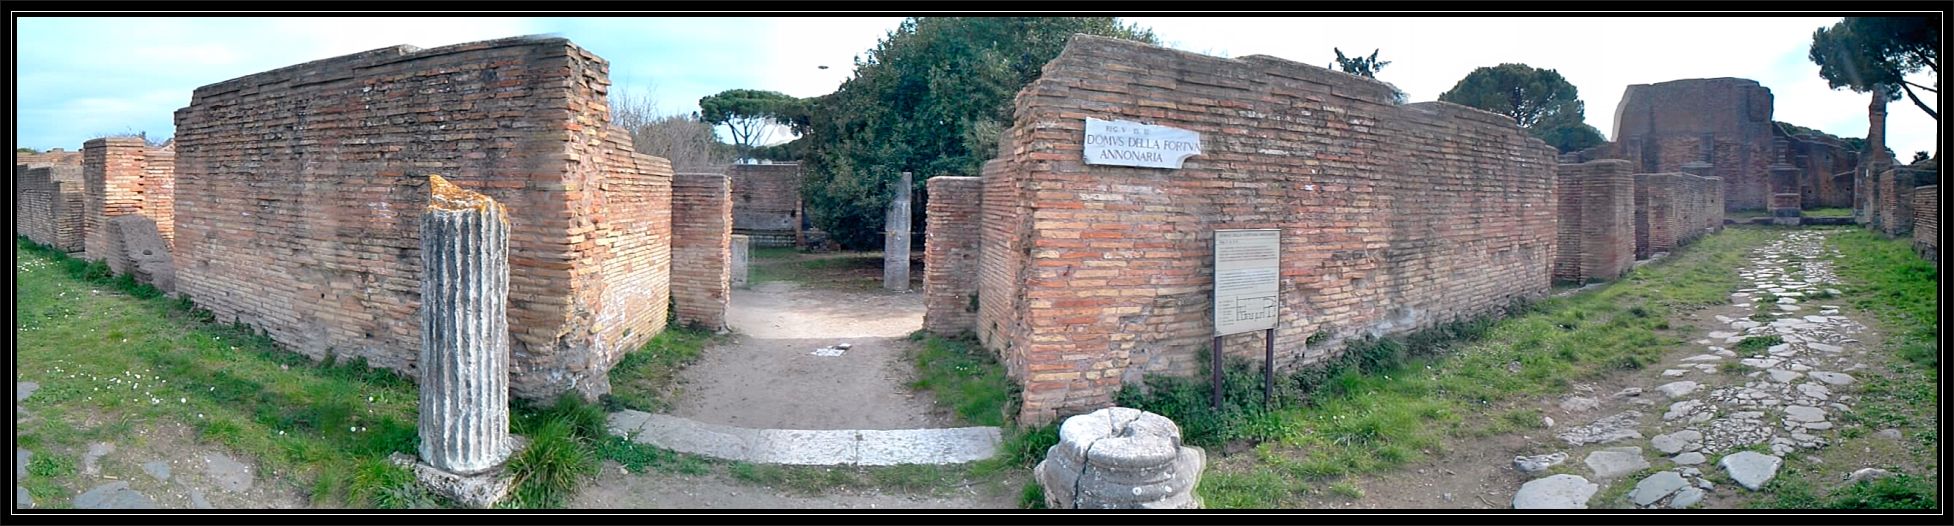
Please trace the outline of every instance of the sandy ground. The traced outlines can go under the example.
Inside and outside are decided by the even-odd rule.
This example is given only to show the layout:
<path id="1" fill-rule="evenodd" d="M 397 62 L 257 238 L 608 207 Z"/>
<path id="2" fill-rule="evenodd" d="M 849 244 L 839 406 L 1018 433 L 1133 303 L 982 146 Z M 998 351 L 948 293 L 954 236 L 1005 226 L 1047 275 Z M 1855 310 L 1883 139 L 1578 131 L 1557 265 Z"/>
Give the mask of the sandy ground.
<path id="1" fill-rule="evenodd" d="M 768 282 L 749 290 L 734 290 L 727 317 L 734 336 L 707 349 L 701 359 L 680 373 L 680 390 L 671 414 L 703 422 L 752 428 L 805 429 L 899 429 L 955 426 L 926 393 L 914 392 L 906 386 L 914 377 L 913 365 L 903 357 L 915 344 L 906 335 L 921 328 L 922 300 L 920 293 L 856 292 L 801 287 L 790 282 Z M 814 350 L 843 343 L 852 345 L 839 356 L 816 356 Z"/>

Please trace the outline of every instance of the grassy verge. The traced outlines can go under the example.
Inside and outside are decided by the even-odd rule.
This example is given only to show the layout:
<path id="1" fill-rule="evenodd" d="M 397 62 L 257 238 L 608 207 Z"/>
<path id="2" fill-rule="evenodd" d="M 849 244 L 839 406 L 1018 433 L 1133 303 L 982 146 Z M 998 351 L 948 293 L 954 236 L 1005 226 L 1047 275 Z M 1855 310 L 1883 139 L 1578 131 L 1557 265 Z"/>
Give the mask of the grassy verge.
<path id="1" fill-rule="evenodd" d="M 53 462 L 68 466 L 93 441 L 116 441 L 139 429 L 177 421 L 196 431 L 199 440 L 252 458 L 271 479 L 297 483 L 317 506 L 422 507 L 438 505 L 412 482 L 412 475 L 385 462 L 388 453 L 414 452 L 418 442 L 415 416 L 419 393 L 410 379 L 359 363 L 318 363 L 278 348 L 270 339 L 243 327 L 215 324 L 209 314 L 124 277 L 113 278 L 100 263 L 86 263 L 24 240 L 17 241 L 17 380 L 38 382 L 42 388 L 21 406 L 33 414 L 15 430 L 20 445 Z M 51 465 L 25 482 L 38 495 L 72 495 L 86 489 L 72 471 Z M 65 499 L 48 498 L 48 504 L 63 505 Z"/>
<path id="2" fill-rule="evenodd" d="M 715 336 L 710 332 L 673 323 L 638 350 L 624 355 L 608 373 L 613 391 L 602 399 L 607 409 L 630 409 L 648 412 L 659 412 L 669 408 L 669 397 L 679 370 L 696 360 Z"/>
<path id="3" fill-rule="evenodd" d="M 1770 484 L 1768 496 L 1747 502 L 1753 508 L 1802 509 L 1928 509 L 1937 506 L 1938 454 L 1938 274 L 1933 265 L 1913 254 L 1909 240 L 1891 240 L 1862 229 L 1846 229 L 1828 235 L 1829 244 L 1843 255 L 1836 268 L 1845 283 L 1839 300 L 1873 316 L 1869 323 L 1883 334 L 1866 370 L 1854 375 L 1860 381 L 1852 409 L 1840 419 L 1839 441 L 1824 449 L 1794 454 L 1781 474 Z M 1849 484 L 1841 483 L 1842 475 L 1863 467 L 1876 467 L 1896 474 L 1891 477 Z M 1898 440 L 1878 434 L 1889 429 L 1900 433 Z"/>
<path id="4" fill-rule="evenodd" d="M 1244 361 L 1231 363 L 1223 372 L 1229 406 L 1216 413 L 1208 408 L 1208 386 L 1204 380 L 1149 378 L 1145 389 L 1129 388 L 1120 394 L 1120 404 L 1164 414 L 1181 425 L 1187 442 L 1211 447 L 1234 443 L 1250 446 L 1253 453 L 1213 457 L 1199 490 L 1210 507 L 1294 507 L 1304 495 L 1340 490 L 1331 486 L 1344 475 L 1389 469 L 1444 451 L 1448 443 L 1539 425 L 1538 414 L 1528 414 L 1522 399 L 1561 393 L 1575 382 L 1592 380 L 1657 362 L 1668 349 L 1684 344 L 1682 328 L 1672 328 L 1667 321 L 1680 312 L 1723 303 L 1739 282 L 1733 269 L 1746 262 L 1748 250 L 1768 242 L 1775 234 L 1764 229 L 1732 228 L 1705 238 L 1660 263 L 1640 267 L 1620 281 L 1584 294 L 1549 299 L 1512 311 L 1508 317 L 1460 321 L 1401 338 L 1347 340 L 1344 354 L 1324 365 L 1302 369 L 1278 381 L 1281 395 L 1273 406 L 1260 405 L 1260 373 Z"/>
<path id="5" fill-rule="evenodd" d="M 918 331 L 910 336 L 922 346 L 911 355 L 918 369 L 918 379 L 911 384 L 911 388 L 931 391 L 938 403 L 950 408 L 961 421 L 968 425 L 993 426 L 1003 428 L 1004 439 L 997 457 L 955 468 L 961 480 L 977 481 L 993 486 L 1030 479 L 1030 471 L 1058 441 L 1056 425 L 1031 427 L 1016 425 L 1013 417 L 1019 392 L 994 354 L 968 335 L 945 337 Z M 1023 487 L 1017 503 L 1023 508 L 1043 508 L 1043 491 L 1034 480 Z"/>
<path id="6" fill-rule="evenodd" d="M 22 483 L 46 507 L 61 507 L 90 482 L 77 474 L 78 460 L 90 442 L 134 440 L 135 431 L 177 422 L 194 430 L 201 445 L 229 450 L 254 462 L 270 484 L 291 484 L 318 507 L 427 508 L 454 506 L 424 489 L 409 471 L 387 462 L 390 453 L 416 454 L 418 389 L 410 378 L 354 362 L 314 362 L 245 327 L 215 323 L 211 314 L 124 276 L 112 276 L 100 262 L 88 263 L 22 239 L 16 241 L 17 381 L 36 381 L 41 388 L 20 405 L 26 415 L 17 422 L 17 443 L 36 454 Z M 549 407 L 517 402 L 512 409 L 512 431 L 529 439 L 531 445 L 508 462 L 519 483 L 506 508 L 559 508 L 604 458 L 618 461 L 633 469 L 656 467 L 692 472 L 699 462 L 606 435 L 602 408 L 568 397 Z M 666 343 L 697 337 L 681 330 Z"/>

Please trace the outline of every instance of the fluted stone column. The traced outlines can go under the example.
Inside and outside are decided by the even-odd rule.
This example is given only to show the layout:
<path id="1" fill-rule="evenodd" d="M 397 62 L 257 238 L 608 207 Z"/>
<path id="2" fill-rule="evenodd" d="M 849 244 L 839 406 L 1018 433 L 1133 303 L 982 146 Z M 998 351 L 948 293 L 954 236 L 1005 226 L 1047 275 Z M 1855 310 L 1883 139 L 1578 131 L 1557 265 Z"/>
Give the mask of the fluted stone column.
<path id="1" fill-rule="evenodd" d="M 505 207 L 485 196 L 458 188 L 438 176 L 430 176 L 430 203 L 422 217 L 421 244 L 424 267 L 422 279 L 422 348 L 419 361 L 421 458 L 430 465 L 460 475 L 476 474 L 498 466 L 509 455 L 507 386 L 509 351 L 506 305 L 508 285 L 508 221 Z"/>
<path id="2" fill-rule="evenodd" d="M 884 288 L 893 291 L 909 291 L 910 249 L 910 235 L 912 180 L 911 172 L 902 172 L 899 184 L 894 193 L 893 198 L 888 208 L 888 214 L 885 224 L 885 234 L 884 255 L 885 259 L 884 278 Z"/>
<path id="3" fill-rule="evenodd" d="M 1068 418 L 1060 427 L 1060 442 L 1049 449 L 1047 457 L 1034 468 L 1034 477 L 1044 487 L 1047 506 L 1054 509 L 1192 509 L 1201 507 L 1200 499 L 1194 492 L 1205 464 L 1205 452 L 1197 447 L 1183 446 L 1178 425 L 1160 415 L 1124 407 L 1112 407 Z"/>
<path id="4" fill-rule="evenodd" d="M 421 282 L 422 346 L 418 364 L 420 395 L 419 413 L 420 463 L 415 468 L 422 481 L 441 493 L 471 506 L 489 507 L 506 495 L 511 482 L 501 466 L 521 443 L 509 434 L 508 379 L 510 356 L 507 315 L 509 218 L 505 207 L 487 196 L 459 188 L 439 176 L 430 176 L 430 199 L 421 221 L 422 278 Z"/>

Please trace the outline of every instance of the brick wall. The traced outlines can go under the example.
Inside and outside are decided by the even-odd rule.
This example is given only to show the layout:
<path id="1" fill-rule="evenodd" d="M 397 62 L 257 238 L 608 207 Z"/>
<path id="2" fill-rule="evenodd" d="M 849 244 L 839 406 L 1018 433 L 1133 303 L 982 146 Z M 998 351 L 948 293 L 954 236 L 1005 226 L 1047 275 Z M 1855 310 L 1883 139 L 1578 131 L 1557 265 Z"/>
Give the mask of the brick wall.
<path id="1" fill-rule="evenodd" d="M 1006 159 L 986 161 L 981 167 L 981 184 L 978 277 L 978 304 L 977 337 L 989 348 L 1002 351 L 1001 358 L 1010 376 L 1023 382 L 1026 363 L 1023 353 L 1011 352 L 1012 343 L 1025 341 L 1028 337 L 1026 324 L 1020 315 L 1028 306 L 1021 289 L 1020 277 L 1025 271 L 1026 245 L 1029 232 L 1025 225 L 1029 212 L 1026 201 L 1021 199 L 1023 179 L 1007 168 Z M 1000 142 L 1000 158 L 1012 142 L 1008 138 Z"/>
<path id="2" fill-rule="evenodd" d="M 20 169 L 16 182 L 16 232 L 34 241 L 67 252 L 83 251 L 82 227 L 84 202 L 80 164 L 58 164 Z"/>
<path id="3" fill-rule="evenodd" d="M 924 329 L 941 334 L 952 335 L 976 331 L 976 302 L 980 230 L 981 198 L 981 178 L 940 176 L 926 180 L 927 203 L 924 251 L 924 288 L 925 302 Z"/>
<path id="4" fill-rule="evenodd" d="M 1915 250 L 1928 260 L 1938 263 L 1938 185 L 1928 185 L 1915 188 L 1912 193 L 1914 218 L 1913 237 Z"/>
<path id="5" fill-rule="evenodd" d="M 1713 231 L 1721 229 L 1724 214 L 1721 199 L 1723 185 L 1720 178 L 1699 176 L 1691 174 L 1678 174 L 1672 179 L 1678 188 L 1673 194 L 1676 199 L 1676 204 L 1673 209 L 1677 226 L 1676 241 L 1677 245 L 1687 244 Z"/>
<path id="6" fill-rule="evenodd" d="M 143 195 L 143 215 L 153 220 L 157 229 L 166 244 L 171 243 L 174 237 L 174 195 L 175 179 L 174 175 L 175 153 L 173 146 L 161 148 L 144 148 L 144 170 L 141 182 L 141 191 Z"/>
<path id="7" fill-rule="evenodd" d="M 675 176 L 672 186 L 672 297 L 678 320 L 682 323 L 697 324 L 713 330 L 725 327 L 725 314 L 729 298 L 732 207 L 729 179 L 726 175 L 685 173 Z"/>
<path id="8" fill-rule="evenodd" d="M 512 331 L 511 390 L 517 396 L 538 400 L 573 390 L 588 396 L 608 391 L 606 372 L 619 355 L 663 330 L 668 300 L 671 168 L 667 161 L 632 152 L 629 136 L 609 122 L 607 62 L 563 39 L 520 37 L 426 49 L 398 46 L 290 66 L 202 87 L 176 115 L 176 246 L 178 290 L 220 317 L 259 326 L 282 344 L 307 356 L 358 358 L 412 375 L 420 346 L 418 216 L 426 204 L 426 175 L 437 174 L 505 204 L 511 213 L 509 318 Z"/>
<path id="9" fill-rule="evenodd" d="M 801 167 L 796 163 L 768 164 L 736 164 L 729 167 L 727 175 L 731 178 L 733 201 L 733 227 L 735 232 L 752 237 L 758 247 L 794 246 L 801 221 Z"/>
<path id="10" fill-rule="evenodd" d="M 1722 191 L 1727 188 L 1719 177 L 1706 177 L 1683 173 L 1640 173 L 1632 175 L 1635 186 L 1634 233 L 1635 259 L 1646 259 L 1659 252 L 1669 252 L 1721 227 L 1724 211 Z"/>
<path id="11" fill-rule="evenodd" d="M 1922 164 L 1907 166 L 1894 166 L 1880 173 L 1875 181 L 1874 228 L 1888 236 L 1911 237 L 1917 212 L 1913 209 L 1916 193 L 1926 185 L 1930 185 L 1937 180 L 1936 168 L 1931 165 Z"/>
<path id="12" fill-rule="evenodd" d="M 1111 39 L 1077 36 L 1016 99 L 1016 122 L 1001 145 L 1005 174 L 985 174 L 985 274 L 980 281 L 981 325 L 998 319 L 991 310 L 1006 304 L 1023 327 L 979 327 L 1025 386 L 1021 419 L 1035 423 L 1106 406 L 1119 386 L 1149 373 L 1188 375 L 1199 370 L 1196 357 L 1211 335 L 1212 230 L 1224 228 L 1281 228 L 1284 248 L 1281 323 L 1276 338 L 1279 366 L 1286 368 L 1320 361 L 1362 334 L 1403 332 L 1488 311 L 1516 299 L 1540 296 L 1548 290 L 1555 233 L 1554 151 L 1501 116 L 1446 103 L 1394 105 L 1384 84 L 1273 57 L 1218 58 Z M 1201 132 L 1205 151 L 1177 170 L 1084 165 L 1081 144 L 1085 116 L 1160 124 Z M 1259 356 L 1262 336 L 1250 334 L 1228 338 L 1226 352 Z M 1016 207 L 993 207 L 992 195 L 1016 191 Z M 1303 340 L 1320 329 L 1333 336 L 1306 350 Z M 1013 188 L 993 192 L 993 181 Z"/>
<path id="13" fill-rule="evenodd" d="M 143 139 L 135 137 L 110 137 L 90 140 L 84 143 L 82 154 L 82 176 L 84 184 L 83 234 L 85 258 L 92 260 L 104 260 L 109 253 L 108 240 L 104 227 L 109 219 L 122 215 L 137 214 L 149 216 L 161 225 L 166 219 L 153 215 L 170 210 L 170 197 L 158 192 L 167 184 L 146 180 L 149 170 L 145 156 L 146 145 Z M 157 198 L 155 203 L 145 202 L 153 195 Z"/>
<path id="14" fill-rule="evenodd" d="M 1558 281 L 1578 282 L 1615 279 L 1627 270 L 1634 259 L 1634 178 L 1631 173 L 1631 163 L 1624 160 L 1601 160 L 1577 164 L 1558 165 L 1558 243 L 1555 256 L 1554 277 Z"/>

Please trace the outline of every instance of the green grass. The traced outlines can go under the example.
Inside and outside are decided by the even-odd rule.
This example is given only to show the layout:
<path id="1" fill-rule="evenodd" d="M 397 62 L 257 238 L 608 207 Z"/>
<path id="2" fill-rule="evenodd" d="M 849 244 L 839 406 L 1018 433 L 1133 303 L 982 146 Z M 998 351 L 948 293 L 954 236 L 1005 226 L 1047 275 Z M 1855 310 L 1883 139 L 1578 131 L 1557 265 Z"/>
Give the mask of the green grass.
<path id="1" fill-rule="evenodd" d="M 255 462 L 270 484 L 291 484 L 315 505 L 366 508 L 425 508 L 454 506 L 424 489 L 409 471 L 385 460 L 392 453 L 418 454 L 418 390 L 412 380 L 390 371 L 367 367 L 362 360 L 317 362 L 286 350 L 248 327 L 222 324 L 184 299 L 165 297 L 153 288 L 108 273 L 100 263 L 86 263 L 20 238 L 17 242 L 18 380 L 39 382 L 42 388 L 20 405 L 34 417 L 22 420 L 15 434 L 20 444 L 36 452 L 24 485 L 37 495 L 76 494 L 89 483 L 75 475 L 74 461 L 90 442 L 125 439 L 133 429 L 177 421 L 195 430 L 200 444 L 177 446 L 226 448 Z M 507 507 L 559 507 L 606 457 L 645 464 L 643 450 L 608 441 L 602 408 L 568 396 L 545 408 L 518 401 L 512 404 L 512 431 L 529 439 L 531 445 L 508 462 L 519 483 Z"/>
<path id="2" fill-rule="evenodd" d="M 1771 347 L 1784 343 L 1782 337 L 1775 335 L 1768 336 L 1752 336 L 1744 338 L 1732 347 L 1732 351 L 1742 354 L 1756 354 L 1763 353 Z"/>
<path id="3" fill-rule="evenodd" d="M 922 343 L 912 356 L 918 371 L 918 379 L 910 384 L 911 389 L 929 390 L 941 405 L 951 408 L 958 418 L 972 425 L 1001 427 L 1006 424 L 1013 386 L 1004 369 L 991 352 L 970 337 L 947 338 L 919 331 L 910 338 Z"/>
<path id="4" fill-rule="evenodd" d="M 648 412 L 660 412 L 670 407 L 670 391 L 680 370 L 700 357 L 704 349 L 715 337 L 709 331 L 673 324 L 636 350 L 624 355 L 608 373 L 613 391 L 603 398 L 606 408 L 625 408 Z"/>
<path id="5" fill-rule="evenodd" d="M 1802 216 L 1807 217 L 1838 218 L 1836 217 L 1853 217 L 1855 211 L 1851 208 L 1845 208 L 1832 207 L 1828 208 L 1819 208 L 1806 210 L 1802 211 Z"/>
<path id="6" fill-rule="evenodd" d="M 395 452 L 413 453 L 418 441 L 415 417 L 418 394 L 412 381 L 391 372 L 367 368 L 361 360 L 316 362 L 278 348 L 270 339 L 247 328 L 220 324 L 182 299 L 166 298 L 153 288 L 111 276 L 100 263 L 86 263 L 19 238 L 16 249 L 18 380 L 40 382 L 41 390 L 21 405 L 36 416 L 15 431 L 23 443 L 32 443 L 38 456 L 78 456 L 88 442 L 119 439 L 131 429 L 175 421 L 196 430 L 198 441 L 248 456 L 269 478 L 296 481 L 316 505 L 420 505 L 428 502 L 420 498 L 377 499 L 391 479 L 360 470 Z M 49 494 L 78 493 L 86 482 L 71 475 L 29 477 Z"/>
<path id="7" fill-rule="evenodd" d="M 790 282 L 810 287 L 858 291 L 877 290 L 882 286 L 883 256 L 878 252 L 803 253 L 788 247 L 755 248 L 750 261 L 748 280 L 750 284 L 773 282 Z M 921 272 L 912 272 L 912 285 L 920 284 Z"/>
<path id="8" fill-rule="evenodd" d="M 1621 280 L 1589 292 L 1510 309 L 1507 317 L 1463 320 L 1399 338 L 1346 340 L 1342 356 L 1280 377 L 1278 403 L 1263 407 L 1259 366 L 1232 359 L 1223 370 L 1226 405 L 1219 411 L 1210 410 L 1205 370 L 1197 379 L 1152 377 L 1119 393 L 1118 404 L 1164 414 L 1181 426 L 1185 442 L 1210 448 L 1210 468 L 1198 489 L 1209 507 L 1277 508 L 1301 505 L 1298 496 L 1318 493 L 1338 477 L 1395 468 L 1445 451 L 1447 443 L 1540 425 L 1538 412 L 1523 410 L 1525 400 L 1562 393 L 1577 383 L 1655 364 L 1667 350 L 1685 345 L 1685 335 L 1667 321 L 1683 312 L 1723 303 L 1740 282 L 1733 270 L 1749 262 L 1748 252 L 1769 242 L 1777 233 L 1766 229 L 1738 227 L 1706 237 L 1661 262 L 1637 268 Z M 1239 441 L 1271 448 L 1266 454 L 1222 456 L 1213 448 Z"/>

